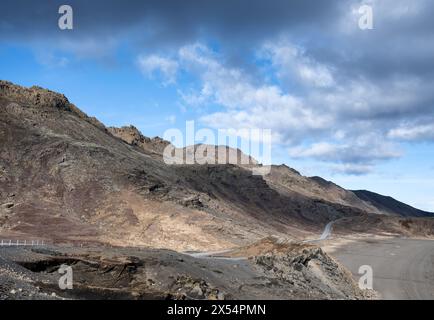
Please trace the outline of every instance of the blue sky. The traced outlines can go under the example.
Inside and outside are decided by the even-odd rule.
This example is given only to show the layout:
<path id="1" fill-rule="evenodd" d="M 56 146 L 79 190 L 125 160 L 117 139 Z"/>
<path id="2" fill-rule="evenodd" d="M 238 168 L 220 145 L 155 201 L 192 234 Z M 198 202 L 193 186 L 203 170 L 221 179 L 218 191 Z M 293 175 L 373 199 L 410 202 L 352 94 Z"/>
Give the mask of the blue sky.
<path id="1" fill-rule="evenodd" d="M 162 136 L 167 129 L 176 128 L 184 130 L 186 121 L 195 120 L 197 128 L 252 128 L 271 129 L 273 133 L 273 164 L 285 163 L 306 175 L 319 175 L 349 189 L 366 189 L 391 196 L 422 209 L 434 211 L 434 94 L 432 89 L 434 82 L 434 26 L 432 20 L 434 3 L 425 0 L 409 1 L 281 1 L 233 1 L 230 5 L 214 1 L 167 2 L 111 1 L 100 2 L 70 1 L 74 14 L 74 30 L 60 31 L 57 26 L 59 1 L 49 1 L 39 4 L 33 1 L 5 1 L 0 17 L 0 78 L 25 86 L 39 85 L 62 93 L 86 113 L 99 119 L 108 126 L 136 125 L 146 136 Z M 357 8 L 364 3 L 371 5 L 374 13 L 374 30 L 359 30 Z"/>

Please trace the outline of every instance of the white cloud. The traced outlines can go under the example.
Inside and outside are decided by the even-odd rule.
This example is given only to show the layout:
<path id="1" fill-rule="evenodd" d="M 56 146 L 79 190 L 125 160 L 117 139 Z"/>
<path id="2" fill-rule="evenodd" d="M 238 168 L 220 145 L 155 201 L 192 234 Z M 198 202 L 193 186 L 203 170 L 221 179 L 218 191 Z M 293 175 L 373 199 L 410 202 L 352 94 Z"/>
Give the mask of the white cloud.
<path id="1" fill-rule="evenodd" d="M 180 65 L 199 75 L 201 82 L 201 87 L 196 94 L 182 95 L 184 102 L 205 105 L 212 103 L 222 106 L 223 110 L 200 117 L 204 123 L 215 128 L 259 128 L 272 130 L 274 143 L 293 146 L 288 150 L 293 158 L 313 158 L 320 161 L 333 162 L 346 165 L 347 171 L 367 172 L 374 162 L 396 158 L 401 155 L 394 144 L 386 140 L 383 133 L 361 118 L 360 123 L 341 120 L 348 114 L 365 115 L 368 119 L 372 108 L 370 98 L 377 89 L 370 85 L 362 82 L 358 83 L 346 84 L 346 89 L 337 85 L 325 91 L 320 90 L 304 96 L 298 96 L 283 92 L 279 85 L 255 84 L 241 70 L 227 67 L 220 63 L 212 51 L 200 44 L 183 47 L 180 51 Z M 300 60 L 302 65 L 316 66 L 317 69 L 329 70 L 304 57 L 301 50 L 286 44 L 283 49 L 273 48 L 281 56 L 280 60 L 284 60 L 284 52 Z M 389 98 L 389 105 L 393 105 L 397 98 Z M 301 147 L 307 141 L 311 141 L 309 146 Z M 349 168 L 351 164 L 358 164 L 357 168 Z M 319 82 L 310 82 L 315 88 Z M 317 142 L 321 137 L 324 142 Z M 376 98 L 381 94 L 377 93 Z"/>
<path id="2" fill-rule="evenodd" d="M 178 94 L 182 97 L 181 98 L 186 104 L 191 106 L 196 107 L 200 106 L 206 103 L 212 95 L 212 90 L 209 86 L 208 84 L 204 84 L 200 92 L 194 92 L 196 91 L 186 93 L 180 90 L 178 90 Z"/>
<path id="3" fill-rule="evenodd" d="M 259 57 L 266 60 L 273 66 L 264 79 L 255 78 L 239 68 L 227 65 L 219 54 L 202 44 L 198 43 L 181 47 L 174 61 L 155 56 L 149 56 L 141 59 L 142 71 L 151 73 L 157 68 L 169 78 L 174 78 L 179 68 L 195 77 L 193 86 L 184 86 L 177 89 L 184 107 L 195 107 L 203 113 L 209 105 L 219 106 L 221 110 L 199 117 L 203 123 L 213 128 L 230 128 L 239 129 L 248 128 L 271 129 L 274 143 L 288 150 L 292 158 L 309 158 L 334 165 L 328 167 L 334 172 L 359 175 L 371 172 L 377 163 L 397 158 L 402 156 L 397 139 L 416 139 L 429 133 L 432 128 L 427 126 L 416 129 L 402 128 L 398 126 L 404 115 L 417 112 L 426 107 L 419 99 L 430 85 L 415 77 L 394 77 L 385 82 L 372 82 L 362 76 L 350 77 L 339 75 L 339 71 L 336 67 L 320 63 L 306 53 L 305 49 L 281 39 L 273 43 L 269 41 L 260 48 Z M 281 81 L 271 83 L 266 80 L 270 75 Z M 293 83 L 302 90 L 286 86 L 287 83 Z"/>
<path id="4" fill-rule="evenodd" d="M 302 48 L 295 46 L 291 43 L 285 40 L 281 40 L 277 42 L 269 42 L 264 45 L 259 56 L 269 59 L 272 63 L 273 67 L 277 70 L 277 75 L 283 79 L 290 79 L 295 78 L 305 85 L 316 87 L 329 87 L 334 85 L 335 83 L 330 67 L 319 63 L 308 57 L 305 53 Z"/>
<path id="5" fill-rule="evenodd" d="M 59 67 L 62 68 L 67 66 L 71 62 L 70 61 L 67 57 L 55 55 L 53 52 L 40 50 L 36 53 L 36 58 L 38 62 L 39 63 L 43 65 L 51 68 L 55 68 Z"/>
<path id="6" fill-rule="evenodd" d="M 176 77 L 178 70 L 178 63 L 174 60 L 156 55 L 149 55 L 147 56 L 140 56 L 138 59 L 138 63 L 141 71 L 146 75 L 150 77 L 156 72 L 160 72 L 160 73 L 163 78 L 164 84 L 168 84 L 176 82 Z"/>
<path id="7" fill-rule="evenodd" d="M 330 116 L 316 114 L 298 97 L 283 92 L 277 85 L 256 85 L 250 82 L 248 76 L 238 69 L 226 67 L 220 63 L 210 50 L 202 45 L 196 44 L 180 48 L 180 63 L 189 70 L 198 74 L 202 84 L 196 95 L 188 94 L 182 94 L 185 103 L 204 104 L 215 103 L 224 107 L 224 111 L 210 114 L 200 119 L 209 126 L 217 128 L 252 128 L 271 129 L 275 132 L 274 137 L 278 142 L 286 143 L 300 139 L 304 132 L 319 131 L 330 126 L 333 121 Z"/>
<path id="8" fill-rule="evenodd" d="M 290 156 L 295 158 L 312 157 L 318 158 L 319 157 L 330 157 L 330 155 L 334 155 L 337 151 L 338 147 L 329 143 L 325 142 L 319 142 L 321 143 L 316 143 L 306 148 L 301 146 L 296 147 L 289 149 L 289 154 Z"/>
<path id="9" fill-rule="evenodd" d="M 404 126 L 390 130 L 388 134 L 390 138 L 406 140 L 408 141 L 415 140 L 434 140 L 434 124 L 422 124 L 424 125 Z"/>
<path id="10" fill-rule="evenodd" d="M 373 165 L 368 165 L 350 164 L 346 163 L 348 164 L 336 164 L 331 166 L 331 169 L 332 173 L 336 174 L 355 175 L 353 176 L 365 175 L 373 172 L 375 170 L 374 169 Z"/>
<path id="11" fill-rule="evenodd" d="M 366 135 L 351 140 L 344 143 L 334 144 L 327 142 L 323 142 L 315 143 L 307 147 L 300 146 L 294 147 L 289 149 L 289 155 L 294 158 L 313 158 L 321 161 L 341 163 L 346 164 L 371 165 L 377 161 L 383 160 L 387 160 L 400 157 L 402 155 L 400 151 L 396 149 L 393 145 L 379 138 L 372 135 Z"/>

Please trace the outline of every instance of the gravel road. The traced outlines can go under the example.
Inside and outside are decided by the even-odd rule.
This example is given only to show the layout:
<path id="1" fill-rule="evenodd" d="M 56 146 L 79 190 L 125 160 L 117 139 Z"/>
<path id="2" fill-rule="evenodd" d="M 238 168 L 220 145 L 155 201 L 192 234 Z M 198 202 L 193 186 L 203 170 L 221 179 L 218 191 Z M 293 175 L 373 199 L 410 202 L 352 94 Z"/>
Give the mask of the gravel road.
<path id="1" fill-rule="evenodd" d="M 344 245 L 331 254 L 350 270 L 358 281 L 360 276 L 358 273 L 359 267 L 363 265 L 370 265 L 373 270 L 373 286 L 376 291 L 380 293 L 382 299 L 425 299 L 434 300 L 434 241 L 428 240 L 392 239 L 386 240 L 363 240 Z"/>

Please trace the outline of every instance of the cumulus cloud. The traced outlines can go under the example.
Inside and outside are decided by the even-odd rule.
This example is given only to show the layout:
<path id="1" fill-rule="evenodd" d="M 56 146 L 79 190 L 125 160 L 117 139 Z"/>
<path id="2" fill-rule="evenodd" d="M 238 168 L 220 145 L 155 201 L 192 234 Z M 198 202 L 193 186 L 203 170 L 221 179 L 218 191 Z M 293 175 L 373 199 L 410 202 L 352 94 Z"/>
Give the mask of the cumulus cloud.
<path id="1" fill-rule="evenodd" d="M 335 84 L 332 73 L 329 67 L 314 60 L 308 57 L 302 48 L 284 40 L 280 41 L 274 42 L 267 42 L 263 47 L 260 54 L 263 58 L 270 60 L 279 78 L 288 80 L 295 78 L 303 84 L 308 86 L 319 87 L 329 87 Z"/>
<path id="2" fill-rule="evenodd" d="M 195 77 L 200 85 L 195 88 L 190 87 L 186 93 L 182 88 L 178 89 L 184 105 L 207 108 L 208 105 L 218 105 L 222 110 L 201 116 L 200 120 L 206 125 L 215 128 L 251 128 L 272 129 L 274 142 L 288 148 L 289 155 L 294 158 L 309 158 L 333 164 L 331 171 L 358 175 L 371 172 L 377 163 L 401 157 L 398 139 L 415 140 L 430 133 L 430 126 L 419 127 L 415 132 L 405 128 L 394 129 L 404 120 L 418 115 L 427 109 L 425 102 L 430 97 L 426 95 L 427 85 L 416 78 L 392 77 L 388 83 L 370 81 L 364 77 L 348 78 L 339 76 L 340 70 L 331 65 L 324 64 L 307 55 L 304 48 L 280 37 L 274 43 L 267 41 L 259 50 L 258 55 L 269 62 L 272 67 L 268 72 L 283 80 L 290 78 L 292 82 L 309 90 L 293 90 L 287 87 L 285 81 L 269 82 L 264 78 L 253 77 L 240 68 L 225 64 L 221 55 L 202 43 L 195 43 L 180 48 L 172 64 Z M 299 70 L 312 70 L 305 74 Z M 151 62 L 151 66 L 161 64 Z"/>
<path id="3" fill-rule="evenodd" d="M 140 56 L 138 59 L 138 63 L 141 70 L 145 75 L 150 76 L 154 75 L 155 72 L 159 72 L 162 77 L 165 84 L 174 83 L 176 79 L 176 75 L 178 70 L 178 64 L 176 61 L 156 55 L 148 55 L 146 56 Z"/>
<path id="4" fill-rule="evenodd" d="M 277 142 L 284 143 L 301 139 L 303 134 L 311 133 L 317 131 L 319 132 L 330 125 L 332 121 L 328 115 L 319 116 L 297 96 L 285 93 L 277 85 L 255 84 L 250 81 L 248 76 L 238 69 L 222 65 L 211 50 L 200 43 L 181 48 L 179 54 L 180 62 L 186 69 L 196 73 L 201 78 L 201 88 L 199 88 L 196 96 L 189 95 L 185 102 L 193 101 L 206 105 L 212 102 L 221 106 L 226 110 L 209 114 L 200 118 L 204 123 L 215 128 L 254 128 L 271 129 L 275 132 L 274 137 Z"/>

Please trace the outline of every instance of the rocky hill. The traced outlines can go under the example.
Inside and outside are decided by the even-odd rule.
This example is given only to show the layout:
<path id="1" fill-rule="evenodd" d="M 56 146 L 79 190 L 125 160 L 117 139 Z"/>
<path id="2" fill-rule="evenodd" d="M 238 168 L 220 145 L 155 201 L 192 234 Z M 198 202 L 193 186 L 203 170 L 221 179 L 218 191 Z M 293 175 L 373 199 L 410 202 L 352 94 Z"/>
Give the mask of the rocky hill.
<path id="1" fill-rule="evenodd" d="M 38 87 L 25 88 L 0 80 L 0 232 L 3 238 L 43 238 L 53 243 L 103 243 L 125 246 L 144 246 L 182 250 L 216 250 L 245 245 L 271 235 L 289 239 L 303 239 L 317 236 L 329 221 L 336 219 L 386 214 L 412 215 L 412 211 L 405 212 L 381 205 L 319 178 L 308 178 L 285 166 L 273 166 L 270 174 L 264 177 L 252 175 L 251 167 L 258 165 L 252 160 L 249 166 L 228 163 L 220 165 L 168 165 L 163 162 L 162 151 L 169 143 L 159 138 L 145 138 L 135 127 L 107 128 L 97 120 L 84 114 L 63 95 Z M 227 150 L 241 156 L 239 150 Z"/>

